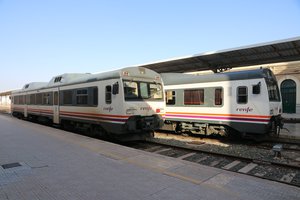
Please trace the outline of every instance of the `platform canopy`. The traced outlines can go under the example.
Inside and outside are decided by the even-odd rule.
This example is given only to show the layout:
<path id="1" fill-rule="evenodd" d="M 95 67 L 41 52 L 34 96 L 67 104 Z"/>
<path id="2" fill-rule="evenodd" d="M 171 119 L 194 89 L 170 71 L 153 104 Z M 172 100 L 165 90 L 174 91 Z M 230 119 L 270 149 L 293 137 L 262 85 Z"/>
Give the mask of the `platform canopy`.
<path id="1" fill-rule="evenodd" d="M 159 61 L 151 63 L 144 64 L 139 66 L 145 67 L 153 70 L 159 73 L 168 72 L 187 72 L 198 71 L 211 70 L 217 72 L 232 68 L 239 67 L 255 65 L 275 63 L 281 62 L 296 61 L 300 61 L 300 37 L 293 38 L 265 43 L 247 46 L 219 51 L 209 52 L 183 57 L 166 60 Z"/>

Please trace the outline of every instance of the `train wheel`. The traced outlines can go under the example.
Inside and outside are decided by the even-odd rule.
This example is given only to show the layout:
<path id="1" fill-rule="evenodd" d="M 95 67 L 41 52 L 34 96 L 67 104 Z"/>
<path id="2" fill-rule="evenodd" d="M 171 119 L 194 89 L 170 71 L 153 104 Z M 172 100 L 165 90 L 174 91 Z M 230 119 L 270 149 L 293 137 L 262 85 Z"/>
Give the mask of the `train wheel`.
<path id="1" fill-rule="evenodd" d="M 99 125 L 93 125 L 90 130 L 91 134 L 92 136 L 93 134 L 93 137 L 105 138 L 106 140 L 108 137 L 108 135 L 106 131 Z"/>
<path id="2" fill-rule="evenodd" d="M 280 126 L 277 125 L 275 120 L 274 119 L 271 123 L 270 131 L 270 135 L 274 137 L 278 137 L 280 132 Z"/>
<path id="3" fill-rule="evenodd" d="M 175 133 L 177 134 L 181 134 L 182 132 L 182 128 L 180 123 L 178 123 L 176 124 Z"/>

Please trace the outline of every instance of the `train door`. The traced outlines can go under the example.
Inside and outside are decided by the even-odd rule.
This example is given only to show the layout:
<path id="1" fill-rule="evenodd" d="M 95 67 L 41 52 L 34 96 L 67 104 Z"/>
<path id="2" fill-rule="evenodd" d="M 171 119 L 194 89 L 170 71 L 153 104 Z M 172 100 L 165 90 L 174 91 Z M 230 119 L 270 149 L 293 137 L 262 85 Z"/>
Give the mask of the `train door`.
<path id="1" fill-rule="evenodd" d="M 53 123 L 58 124 L 60 123 L 59 112 L 59 91 L 58 88 L 55 92 L 54 90 L 53 97 Z"/>
<path id="2" fill-rule="evenodd" d="M 284 80 L 281 84 L 282 103 L 283 107 L 283 112 L 286 113 L 295 113 L 296 111 L 296 84 L 293 80 L 289 79 L 288 80 Z"/>

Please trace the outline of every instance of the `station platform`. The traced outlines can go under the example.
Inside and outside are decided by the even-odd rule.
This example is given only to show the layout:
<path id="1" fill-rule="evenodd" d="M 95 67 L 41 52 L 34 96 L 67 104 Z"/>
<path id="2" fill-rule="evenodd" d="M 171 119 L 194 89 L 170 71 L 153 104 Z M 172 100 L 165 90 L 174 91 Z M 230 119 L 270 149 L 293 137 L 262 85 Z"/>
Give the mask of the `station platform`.
<path id="1" fill-rule="evenodd" d="M 236 200 L 240 199 L 247 200 L 253 199 L 292 200 L 300 199 L 300 188 L 280 183 L 201 165 L 178 159 L 133 149 L 115 144 L 49 127 L 20 120 L 13 118 L 8 115 L 0 115 L 0 199 L 13 200 L 22 200 L 49 199 L 53 200 L 76 199 L 92 200 L 96 199 L 107 200 L 152 200 L 164 199 L 193 200 L 198 199 L 213 200 L 217 199 L 228 200 Z"/>
<path id="2" fill-rule="evenodd" d="M 282 115 L 284 123 L 300 123 L 300 113 L 283 113 Z"/>
<path id="3" fill-rule="evenodd" d="M 284 123 L 283 129 L 281 129 L 279 136 L 280 139 L 287 139 L 292 141 L 294 140 L 298 142 L 300 142 L 300 123 Z"/>

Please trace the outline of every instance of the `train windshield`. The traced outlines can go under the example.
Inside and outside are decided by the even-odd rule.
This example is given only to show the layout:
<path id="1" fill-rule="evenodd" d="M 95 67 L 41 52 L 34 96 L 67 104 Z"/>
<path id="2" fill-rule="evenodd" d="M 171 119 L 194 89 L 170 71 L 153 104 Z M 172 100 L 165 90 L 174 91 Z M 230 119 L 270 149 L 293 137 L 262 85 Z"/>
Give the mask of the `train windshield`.
<path id="1" fill-rule="evenodd" d="M 268 83 L 267 81 L 267 85 L 269 97 L 270 102 L 271 101 L 280 101 L 280 97 L 279 90 L 277 83 L 278 82 L 270 82 Z"/>
<path id="2" fill-rule="evenodd" d="M 163 98 L 163 96 L 162 85 L 158 83 L 154 83 L 135 81 L 125 81 L 123 82 L 124 86 L 124 90 L 125 100 L 146 100 L 144 99 L 151 100 L 162 100 Z"/>
<path id="3" fill-rule="evenodd" d="M 275 77 L 271 70 L 265 69 L 265 78 L 267 86 L 269 98 L 270 101 L 280 101 L 280 94 L 277 82 Z"/>

